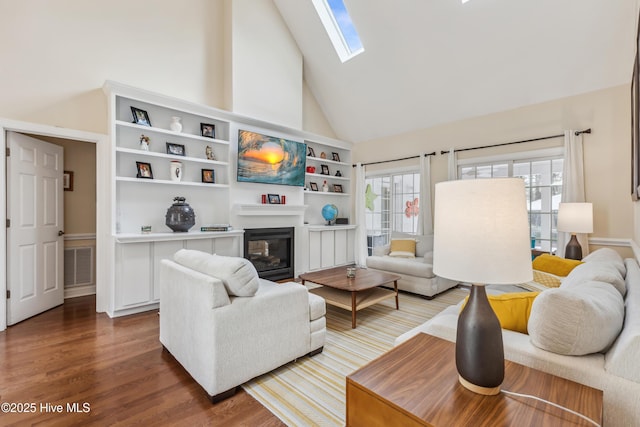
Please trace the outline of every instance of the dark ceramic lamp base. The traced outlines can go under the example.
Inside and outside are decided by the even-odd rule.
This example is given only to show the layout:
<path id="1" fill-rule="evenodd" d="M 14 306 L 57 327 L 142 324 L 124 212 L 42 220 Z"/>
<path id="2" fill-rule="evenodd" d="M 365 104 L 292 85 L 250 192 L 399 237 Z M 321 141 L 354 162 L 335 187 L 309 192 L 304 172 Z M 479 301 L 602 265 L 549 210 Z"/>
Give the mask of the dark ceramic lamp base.
<path id="1" fill-rule="evenodd" d="M 578 260 L 582 260 L 582 251 L 581 246 L 578 241 L 575 234 L 572 234 L 569 242 L 567 243 L 565 251 L 565 258 L 568 259 Z"/>
<path id="2" fill-rule="evenodd" d="M 464 387 L 476 393 L 486 395 L 497 395 L 500 391 L 500 386 L 504 379 L 504 350 L 500 323 L 489 303 L 484 286 L 478 285 L 473 285 L 469 299 L 459 317 L 458 322 L 456 344 L 456 364 L 459 375 L 459 381 Z"/>

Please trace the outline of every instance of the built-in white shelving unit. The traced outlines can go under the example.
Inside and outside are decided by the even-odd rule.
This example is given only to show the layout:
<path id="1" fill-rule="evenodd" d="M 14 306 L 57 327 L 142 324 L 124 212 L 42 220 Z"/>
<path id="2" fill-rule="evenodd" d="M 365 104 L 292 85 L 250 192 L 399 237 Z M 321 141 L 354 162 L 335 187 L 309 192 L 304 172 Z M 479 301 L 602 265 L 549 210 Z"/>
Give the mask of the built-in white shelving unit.
<path id="1" fill-rule="evenodd" d="M 314 225 L 326 223 L 321 214 L 322 205 L 333 204 L 338 208 L 340 218 L 349 218 L 351 209 L 351 153 L 350 147 L 343 146 L 333 142 L 322 142 L 306 139 L 308 149 L 306 161 L 308 167 L 316 168 L 313 172 L 307 171 L 305 178 L 305 185 L 307 189 L 305 193 L 305 203 L 310 206 L 304 220 L 310 225 Z M 323 185 L 326 180 L 328 192 L 323 191 Z"/>
<path id="2" fill-rule="evenodd" d="M 310 267 L 340 265 L 351 261 L 355 225 L 326 227 L 320 211 L 328 203 L 338 206 L 339 217 L 351 219 L 351 144 L 178 99 L 108 81 L 103 87 L 108 103 L 109 147 L 101 148 L 100 157 L 109 171 L 108 188 L 100 189 L 108 194 L 109 203 L 100 207 L 99 221 L 109 225 L 110 233 L 100 246 L 105 264 L 106 288 L 107 313 L 113 317 L 157 308 L 159 304 L 158 280 L 161 262 L 183 248 L 196 249 L 221 255 L 243 256 L 243 228 L 279 227 L 285 225 L 296 227 L 296 274 L 308 271 Z M 305 174 L 305 187 L 243 183 L 237 182 L 237 136 L 241 128 L 306 143 L 316 154 L 306 158 L 306 166 L 314 166 L 316 171 Z M 165 224 L 165 214 L 177 196 L 184 197 L 196 213 L 195 226 L 187 233 L 174 233 Z M 266 193 L 286 196 L 286 204 L 260 204 L 261 195 Z M 224 232 L 200 232 L 200 227 L 214 224 L 232 224 L 233 230 Z M 146 111 L 151 126 L 135 123 L 131 107 Z M 171 180 L 171 162 L 180 161 L 182 168 L 182 180 Z M 212 139 L 201 134 L 201 123 L 215 126 L 215 134 Z M 138 162 L 147 165 L 152 175 L 144 178 L 139 176 Z M 172 117 L 179 117 L 182 127 L 180 133 L 170 129 Z M 203 170 L 213 170 L 214 182 L 203 182 Z M 166 149 L 168 143 L 179 147 L 182 155 Z M 141 145 L 142 135 L 150 140 L 147 148 Z M 309 190 L 311 181 L 317 184 L 319 192 Z M 207 146 L 212 148 L 214 159 L 207 158 Z M 142 226 L 151 226 L 151 233 L 141 233 Z M 330 192 L 321 192 L 325 179 Z"/>

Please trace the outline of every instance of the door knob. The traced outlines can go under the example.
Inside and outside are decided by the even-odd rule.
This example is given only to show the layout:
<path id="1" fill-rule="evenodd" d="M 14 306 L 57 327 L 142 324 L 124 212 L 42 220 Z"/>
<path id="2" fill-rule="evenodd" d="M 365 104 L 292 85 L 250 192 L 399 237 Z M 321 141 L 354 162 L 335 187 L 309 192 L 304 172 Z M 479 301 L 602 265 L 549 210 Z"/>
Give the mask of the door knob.
<path id="1" fill-rule="evenodd" d="M 58 230 L 58 236 L 61 236 L 65 234 L 64 231 L 60 230 L 59 232 Z"/>

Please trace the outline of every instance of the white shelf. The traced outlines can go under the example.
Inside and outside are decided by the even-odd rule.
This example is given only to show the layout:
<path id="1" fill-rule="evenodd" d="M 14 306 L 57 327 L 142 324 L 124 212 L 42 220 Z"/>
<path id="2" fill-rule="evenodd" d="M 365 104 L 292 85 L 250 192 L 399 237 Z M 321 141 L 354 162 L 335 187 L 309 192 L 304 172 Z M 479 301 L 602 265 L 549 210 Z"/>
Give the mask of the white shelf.
<path id="1" fill-rule="evenodd" d="M 350 194 L 348 193 L 329 192 L 315 191 L 314 191 L 309 190 L 304 192 L 305 195 L 309 195 L 320 196 L 320 195 L 325 196 L 350 196 Z"/>
<path id="2" fill-rule="evenodd" d="M 227 188 L 230 187 L 226 184 L 205 183 L 199 182 L 193 182 L 181 181 L 177 182 L 169 180 L 152 179 L 142 178 L 128 177 L 118 176 L 115 181 L 122 182 L 131 182 L 147 184 L 177 185 L 178 186 L 192 186 L 217 188 Z"/>
<path id="3" fill-rule="evenodd" d="M 280 215 L 287 215 L 291 216 L 296 215 L 303 215 L 307 207 L 306 205 L 278 204 L 236 204 L 235 208 L 237 215 L 246 216 Z"/>
<path id="4" fill-rule="evenodd" d="M 337 230 L 348 230 L 357 228 L 357 225 L 352 225 L 346 224 L 348 225 L 306 225 L 306 226 L 310 232 L 317 232 Z"/>
<path id="5" fill-rule="evenodd" d="M 320 179 L 326 179 L 339 180 L 348 181 L 351 179 L 350 178 L 342 176 L 327 175 L 314 173 L 305 173 L 305 176 L 310 177 L 316 177 Z"/>
<path id="6" fill-rule="evenodd" d="M 350 167 L 352 166 L 348 163 L 344 162 L 339 162 L 329 159 L 323 159 L 319 157 L 308 156 L 305 158 L 309 161 L 310 160 L 314 162 L 323 163 L 346 166 Z"/>
<path id="7" fill-rule="evenodd" d="M 243 236 L 244 230 L 230 230 L 232 231 L 220 232 L 202 232 L 198 231 L 182 232 L 151 233 L 147 234 L 135 233 L 126 233 L 116 234 L 113 236 L 116 240 L 117 243 L 133 243 L 154 242 L 163 241 L 184 240 L 207 239 L 225 237 Z"/>
<path id="8" fill-rule="evenodd" d="M 183 138 L 193 139 L 205 142 L 214 143 L 218 144 L 229 145 L 229 141 L 211 138 L 185 133 L 180 132 L 176 132 L 169 130 L 155 127 L 151 127 L 123 121 L 117 120 L 114 122 L 119 126 L 133 128 L 141 131 L 152 132 L 173 136 L 177 136 Z"/>
<path id="9" fill-rule="evenodd" d="M 200 158 L 172 155 L 168 154 L 142 150 L 125 148 L 121 147 L 117 147 L 116 150 L 118 152 L 143 156 L 163 158 L 174 160 L 194 162 L 206 164 L 210 164 L 222 166 L 228 166 L 230 163 L 215 160 L 211 160 Z"/>

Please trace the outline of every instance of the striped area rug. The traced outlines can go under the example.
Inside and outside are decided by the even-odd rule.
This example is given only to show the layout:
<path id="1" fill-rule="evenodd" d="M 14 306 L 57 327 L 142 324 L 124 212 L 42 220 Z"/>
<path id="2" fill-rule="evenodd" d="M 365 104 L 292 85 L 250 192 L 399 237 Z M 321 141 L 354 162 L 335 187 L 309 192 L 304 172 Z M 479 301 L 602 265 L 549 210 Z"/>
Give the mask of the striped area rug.
<path id="1" fill-rule="evenodd" d="M 396 337 L 429 319 L 448 306 L 457 303 L 469 294 L 465 289 L 453 288 L 430 301 L 413 295 L 401 293 L 399 298 L 400 310 L 395 310 L 395 302 L 391 298 L 357 313 L 357 329 L 351 329 L 351 312 L 327 305 L 327 336 L 323 352 L 311 358 L 305 357 L 244 384 L 243 388 L 289 426 L 345 426 L 345 398 L 346 376 L 365 364 L 392 348 Z"/>

